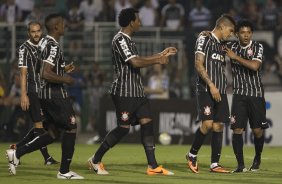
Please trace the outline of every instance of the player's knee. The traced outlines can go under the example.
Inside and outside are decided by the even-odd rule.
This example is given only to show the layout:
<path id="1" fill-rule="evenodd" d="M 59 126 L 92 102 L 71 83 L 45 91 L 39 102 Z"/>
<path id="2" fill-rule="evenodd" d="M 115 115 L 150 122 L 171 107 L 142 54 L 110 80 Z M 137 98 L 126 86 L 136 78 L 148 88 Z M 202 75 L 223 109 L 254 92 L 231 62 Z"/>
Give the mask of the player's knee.
<path id="1" fill-rule="evenodd" d="M 203 121 L 200 127 L 201 132 L 204 134 L 206 134 L 212 129 L 213 125 L 213 121 L 211 120 L 206 120 L 208 121 Z"/>
<path id="2" fill-rule="evenodd" d="M 258 138 L 262 137 L 263 135 L 263 130 L 261 128 L 257 128 L 252 130 L 255 137 Z"/>
<path id="3" fill-rule="evenodd" d="M 215 122 L 212 124 L 212 128 L 214 132 L 223 132 L 224 127 L 223 123 L 219 122 Z"/>
<path id="4" fill-rule="evenodd" d="M 150 118 L 143 118 L 138 121 L 141 125 L 145 125 L 145 124 L 153 122 L 152 121 L 152 119 Z"/>
<path id="5" fill-rule="evenodd" d="M 233 134 L 242 134 L 244 130 L 243 128 L 235 128 L 237 129 L 233 129 Z"/>

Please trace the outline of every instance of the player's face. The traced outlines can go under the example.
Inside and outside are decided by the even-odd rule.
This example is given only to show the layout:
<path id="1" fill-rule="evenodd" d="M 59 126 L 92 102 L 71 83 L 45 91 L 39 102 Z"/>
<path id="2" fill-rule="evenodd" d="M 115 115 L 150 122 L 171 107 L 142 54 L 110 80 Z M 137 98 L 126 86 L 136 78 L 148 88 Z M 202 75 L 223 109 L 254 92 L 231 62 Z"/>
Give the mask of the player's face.
<path id="1" fill-rule="evenodd" d="M 223 26 L 222 29 L 222 39 L 224 40 L 228 40 L 234 33 L 234 26 Z"/>
<path id="2" fill-rule="evenodd" d="M 239 30 L 239 32 L 237 34 L 238 37 L 241 45 L 247 45 L 249 44 L 252 37 L 252 32 L 250 27 L 241 27 Z"/>
<path id="3" fill-rule="evenodd" d="M 134 32 L 140 31 L 139 30 L 141 26 L 141 23 L 140 18 L 138 13 L 135 13 L 135 17 L 136 17 L 135 21 L 133 23 L 133 28 Z"/>
<path id="4" fill-rule="evenodd" d="M 31 42 L 37 44 L 41 38 L 42 34 L 42 33 L 40 25 L 36 24 L 31 24 L 33 25 L 30 25 L 28 34 L 30 38 Z"/>
<path id="5" fill-rule="evenodd" d="M 59 19 L 58 27 L 58 31 L 60 35 L 64 35 L 64 29 L 65 25 L 64 20 L 62 17 Z"/>

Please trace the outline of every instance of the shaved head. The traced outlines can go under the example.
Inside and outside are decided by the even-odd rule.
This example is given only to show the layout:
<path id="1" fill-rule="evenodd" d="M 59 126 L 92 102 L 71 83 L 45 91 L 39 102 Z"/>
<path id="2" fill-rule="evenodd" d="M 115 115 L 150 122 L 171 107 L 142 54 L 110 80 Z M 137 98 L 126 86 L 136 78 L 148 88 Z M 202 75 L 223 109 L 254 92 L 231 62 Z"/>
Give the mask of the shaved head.
<path id="1" fill-rule="evenodd" d="M 63 18 L 60 14 L 52 14 L 48 15 L 45 19 L 45 26 L 47 30 L 48 33 L 52 32 L 55 28 L 56 24 L 57 26 Z"/>
<path id="2" fill-rule="evenodd" d="M 222 26 L 220 25 L 229 26 L 229 27 L 234 26 L 235 28 L 236 24 L 236 23 L 232 16 L 226 14 L 222 14 L 224 15 L 220 15 L 222 16 L 218 18 L 216 22 L 216 27 L 218 28 Z"/>

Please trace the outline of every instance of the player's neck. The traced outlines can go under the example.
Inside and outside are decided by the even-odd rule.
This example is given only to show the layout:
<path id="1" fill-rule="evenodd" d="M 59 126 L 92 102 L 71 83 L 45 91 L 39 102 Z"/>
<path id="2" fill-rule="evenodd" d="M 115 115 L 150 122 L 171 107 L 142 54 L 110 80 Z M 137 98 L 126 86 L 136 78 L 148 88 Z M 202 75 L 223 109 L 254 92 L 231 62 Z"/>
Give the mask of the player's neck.
<path id="1" fill-rule="evenodd" d="M 213 29 L 213 31 L 211 32 L 219 41 L 223 38 L 221 38 L 221 34 L 219 30 L 217 29 Z"/>
<path id="2" fill-rule="evenodd" d="M 132 31 L 131 29 L 127 27 L 123 27 L 123 29 L 122 27 L 120 31 L 131 37 L 133 32 Z"/>
<path id="3" fill-rule="evenodd" d="M 57 34 L 52 33 L 48 33 L 48 35 L 52 37 L 58 42 L 59 42 L 60 36 Z"/>

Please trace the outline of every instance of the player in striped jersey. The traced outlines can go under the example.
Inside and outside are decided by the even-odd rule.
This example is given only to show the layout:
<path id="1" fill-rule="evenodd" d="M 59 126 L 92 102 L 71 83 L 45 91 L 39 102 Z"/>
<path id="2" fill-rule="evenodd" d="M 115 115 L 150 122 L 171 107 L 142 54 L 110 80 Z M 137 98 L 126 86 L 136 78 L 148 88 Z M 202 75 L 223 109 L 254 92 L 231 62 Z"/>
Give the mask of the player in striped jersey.
<path id="1" fill-rule="evenodd" d="M 144 89 L 142 83 L 140 73 L 140 68 L 150 66 L 156 64 L 168 64 L 168 56 L 176 54 L 176 48 L 171 47 L 166 49 L 162 52 L 151 56 L 143 57 L 139 56 L 134 42 L 131 37 L 134 32 L 138 31 L 141 25 L 138 12 L 132 8 L 122 10 L 119 16 L 119 25 L 121 26 L 121 30 L 115 35 L 112 41 L 112 59 L 115 73 L 115 77 L 110 91 L 116 110 L 117 122 L 118 126 L 109 132 L 96 152 L 94 156 L 90 157 L 88 161 L 90 168 L 94 170 L 97 174 L 109 174 L 105 169 L 101 161 L 105 153 L 119 142 L 129 131 L 130 125 L 141 124 L 141 138 L 147 158 L 148 163 L 147 174 L 152 175 L 160 174 L 165 175 L 173 175 L 174 173 L 163 168 L 157 164 L 154 151 L 155 149 L 153 123 L 150 113 L 150 107 L 149 102 L 144 93 Z"/>
<path id="2" fill-rule="evenodd" d="M 64 87 L 64 84 L 73 84 L 74 80 L 72 77 L 65 75 L 66 66 L 62 51 L 61 50 L 58 41 L 64 34 L 64 18 L 58 14 L 50 14 L 45 19 L 45 24 L 48 34 L 47 36 L 40 41 L 39 45 L 40 53 L 39 57 L 42 63 L 40 75 L 44 81 L 44 85 L 41 90 L 41 103 L 43 112 L 48 126 L 55 126 L 55 130 L 56 130 L 63 129 L 61 141 L 62 156 L 60 168 L 56 178 L 60 179 L 83 179 L 85 178 L 74 172 L 69 170 L 74 151 L 77 125 L 73 108 L 70 100 Z M 34 151 L 53 142 L 58 135 L 55 131 L 51 132 L 46 132 L 25 145 L 16 150 L 8 156 L 10 163 L 10 169 L 16 173 L 16 166 L 18 165 L 20 157 L 26 154 Z M 72 71 L 73 67 L 67 67 L 67 72 Z"/>
<path id="3" fill-rule="evenodd" d="M 252 23 L 247 20 L 239 20 L 236 30 L 236 33 L 238 40 L 227 44 L 226 51 L 231 60 L 232 75 L 233 81 L 233 95 L 230 124 L 233 131 L 232 139 L 233 149 L 237 160 L 238 166 L 233 172 L 243 172 L 247 171 L 244 164 L 243 147 L 243 138 L 242 134 L 247 126 L 248 120 L 251 128 L 254 135 L 255 155 L 252 166 L 248 170 L 254 171 L 258 170 L 261 162 L 261 155 L 264 143 L 264 129 L 268 128 L 268 123 L 266 120 L 266 112 L 263 86 L 261 78 L 260 70 L 263 60 L 263 45 L 256 41 L 252 41 L 253 27 Z"/>
<path id="4" fill-rule="evenodd" d="M 38 44 L 42 36 L 42 25 L 38 22 L 30 22 L 27 26 L 27 28 L 29 39 L 20 46 L 18 52 L 18 66 L 20 70 L 21 74 L 21 98 L 20 98 L 22 110 L 24 111 L 28 111 L 32 120 L 34 123 L 34 127 L 28 133 L 19 143 L 10 145 L 10 148 L 15 149 L 20 147 L 26 144 L 32 140 L 36 137 L 44 133 L 45 132 L 42 121 L 44 116 L 42 115 L 40 101 L 38 95 L 39 85 L 40 87 L 39 80 L 40 61 L 38 58 Z M 49 155 L 46 145 L 45 147 L 39 148 L 45 160 L 45 165 L 55 164 L 59 163 Z"/>
<path id="5" fill-rule="evenodd" d="M 187 153 L 186 157 L 188 161 L 188 166 L 192 172 L 197 173 L 199 172 L 197 157 L 198 152 L 203 143 L 206 136 L 211 129 L 212 131 L 212 137 L 211 146 L 212 150 L 211 159 L 210 171 L 224 173 L 229 172 L 220 165 L 219 162 L 222 146 L 223 127 L 224 127 L 223 123 L 229 122 L 229 110 L 226 92 L 227 81 L 224 73 L 225 69 L 225 55 L 222 41 L 228 39 L 233 34 L 236 22 L 228 15 L 223 15 L 216 20 L 216 25 L 211 34 L 206 35 L 199 35 L 199 36 L 196 42 L 195 51 L 195 67 L 198 75 L 197 86 L 197 93 L 198 115 L 199 120 L 201 120 L 201 125 L 195 134 L 195 138 L 189 153 Z"/>

